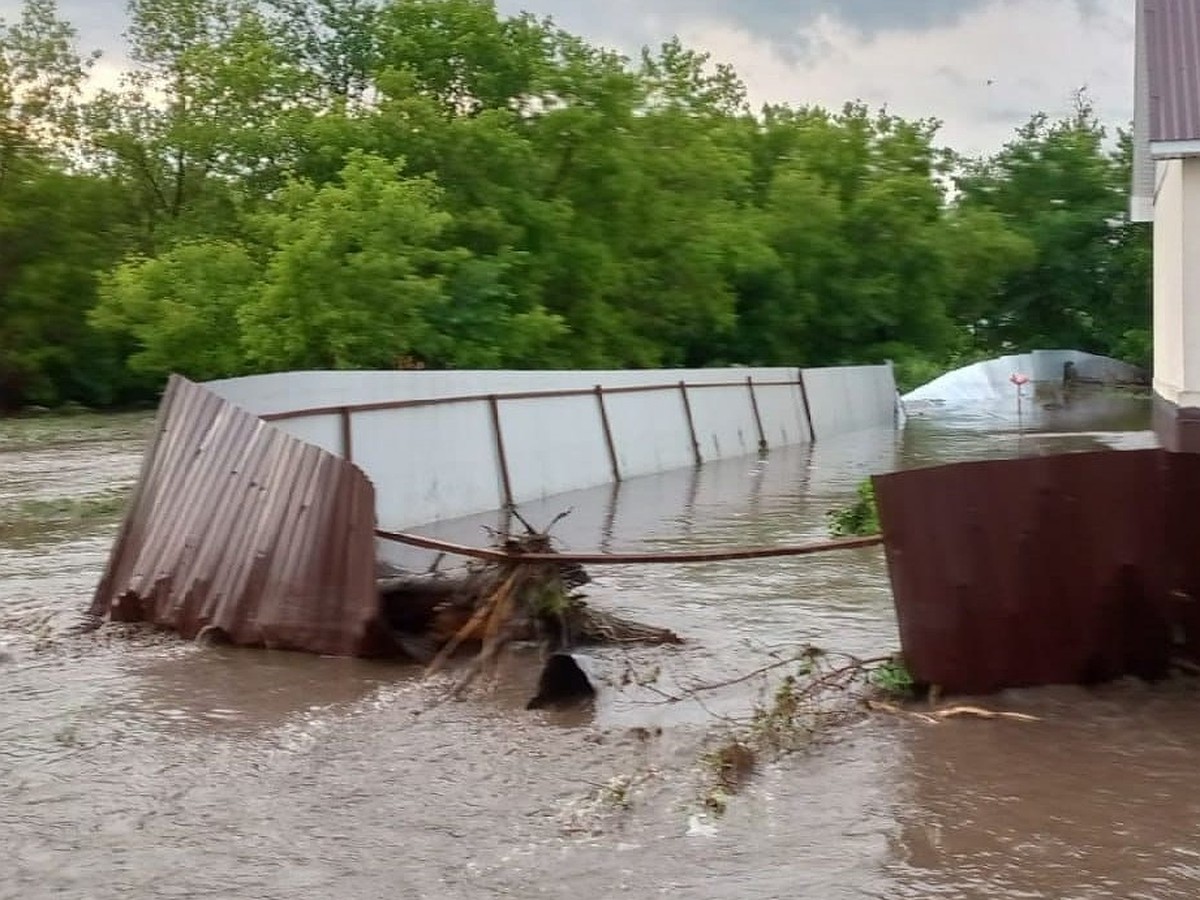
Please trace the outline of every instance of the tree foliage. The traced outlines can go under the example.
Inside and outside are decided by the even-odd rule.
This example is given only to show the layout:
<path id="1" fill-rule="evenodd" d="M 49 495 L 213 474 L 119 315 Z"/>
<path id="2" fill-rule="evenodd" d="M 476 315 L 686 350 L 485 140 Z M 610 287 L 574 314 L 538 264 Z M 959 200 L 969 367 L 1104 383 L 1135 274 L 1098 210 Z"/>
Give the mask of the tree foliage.
<path id="1" fill-rule="evenodd" d="M 987 303 L 970 309 L 969 322 L 982 348 L 998 346 L 1075 348 L 1094 352 L 1126 354 L 1138 331 L 1148 329 L 1149 295 L 1149 248 L 1145 227 L 1129 223 L 1125 211 L 1130 169 L 1131 145 L 1127 135 L 1121 135 L 1116 152 L 1105 151 L 1106 136 L 1086 98 L 1079 97 L 1074 117 L 1055 123 L 1042 114 L 1034 117 L 998 155 L 969 167 L 959 181 L 962 210 L 992 213 L 1009 234 L 1024 239 L 1023 264 L 1009 271 Z"/>
<path id="2" fill-rule="evenodd" d="M 751 111 L 736 73 L 673 39 L 631 61 L 529 15 L 503 16 L 489 0 L 130 0 L 129 69 L 118 84 L 83 95 L 89 62 L 50 0 L 27 0 L 23 17 L 0 33 L 0 407 L 74 399 L 102 405 L 152 391 L 169 371 L 205 378 L 301 367 L 570 367 L 755 364 L 835 364 L 895 358 L 903 374 L 930 371 L 967 355 L 1067 346 L 1141 359 L 1148 353 L 1149 249 L 1147 232 L 1123 214 L 1130 155 L 1128 135 L 1111 144 L 1085 101 L 1065 122 L 1037 115 L 992 157 L 965 161 L 939 145 L 937 121 L 912 121 L 852 103 L 839 110 L 777 106 Z"/>

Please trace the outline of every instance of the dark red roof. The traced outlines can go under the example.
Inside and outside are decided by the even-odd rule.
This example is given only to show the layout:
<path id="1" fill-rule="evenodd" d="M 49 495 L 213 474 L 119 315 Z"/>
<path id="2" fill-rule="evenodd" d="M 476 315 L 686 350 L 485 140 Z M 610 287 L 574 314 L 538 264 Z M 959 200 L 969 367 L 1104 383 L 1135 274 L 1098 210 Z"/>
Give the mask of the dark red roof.
<path id="1" fill-rule="evenodd" d="M 1144 35 L 1149 93 L 1148 137 L 1151 143 L 1193 141 L 1200 141 L 1200 0 L 1144 0 Z"/>

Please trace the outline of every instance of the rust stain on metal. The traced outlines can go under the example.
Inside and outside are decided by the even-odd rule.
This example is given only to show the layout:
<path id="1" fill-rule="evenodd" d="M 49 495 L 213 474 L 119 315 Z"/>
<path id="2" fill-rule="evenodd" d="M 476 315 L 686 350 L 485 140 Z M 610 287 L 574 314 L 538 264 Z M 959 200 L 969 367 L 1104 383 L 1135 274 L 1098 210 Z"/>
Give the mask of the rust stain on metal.
<path id="1" fill-rule="evenodd" d="M 594 388 L 569 388 L 565 389 L 519 391 L 494 394 L 472 394 L 358 403 L 342 406 L 324 406 L 300 408 L 261 415 L 264 421 L 282 421 L 316 416 L 340 414 L 343 409 L 353 413 L 388 411 L 433 406 L 490 402 L 494 398 L 499 401 L 563 398 L 585 396 L 593 392 Z M 679 383 L 664 384 L 610 386 L 603 390 L 606 395 L 664 392 L 679 390 Z M 735 381 L 683 383 L 685 390 L 697 390 L 739 387 L 745 382 Z M 755 382 L 760 387 L 803 386 L 801 371 L 801 381 L 777 380 Z"/>
<path id="2" fill-rule="evenodd" d="M 343 407 L 339 413 L 339 420 L 342 455 L 343 459 L 353 462 L 353 451 L 352 424 L 350 412 L 347 408 Z"/>
<path id="3" fill-rule="evenodd" d="M 146 621 L 192 638 L 208 625 L 221 629 L 235 644 L 343 655 L 373 655 L 387 651 L 387 634 L 382 625 L 374 576 L 374 489 L 364 474 L 349 462 L 287 434 L 186 379 L 172 375 L 143 464 L 142 473 L 91 606 L 92 614 L 120 621 Z"/>
<path id="4" fill-rule="evenodd" d="M 1166 673 L 1173 657 L 1186 656 L 1200 621 L 1190 596 L 1200 596 L 1200 571 L 1191 524 L 1200 494 L 1200 458 L 1149 450 L 1100 452 L 957 464 L 876 476 L 874 482 L 906 663 L 918 681 L 965 693 L 982 693 L 1004 688 L 1057 683 L 1091 683 L 1131 674 L 1152 679 Z"/>

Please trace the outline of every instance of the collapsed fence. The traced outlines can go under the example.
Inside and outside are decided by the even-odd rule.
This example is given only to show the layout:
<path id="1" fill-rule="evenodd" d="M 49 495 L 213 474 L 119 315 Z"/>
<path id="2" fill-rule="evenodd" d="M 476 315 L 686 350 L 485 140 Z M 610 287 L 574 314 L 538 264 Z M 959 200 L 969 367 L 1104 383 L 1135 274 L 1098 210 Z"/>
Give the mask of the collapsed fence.
<path id="1" fill-rule="evenodd" d="M 90 610 L 99 619 L 148 622 L 191 638 L 215 628 L 235 644 L 357 656 L 388 656 L 396 650 L 375 572 L 380 539 L 466 557 L 508 572 L 536 567 L 711 563 L 799 556 L 884 545 L 906 661 L 915 680 L 954 692 L 985 692 L 1011 686 L 1105 680 L 1128 674 L 1159 678 L 1178 660 L 1196 665 L 1200 648 L 1200 580 L 1191 515 L 1200 492 L 1200 457 L 1159 451 L 1116 451 L 953 465 L 875 476 L 882 535 L 785 546 L 628 553 L 550 553 L 550 546 L 479 548 L 377 527 L 375 487 L 356 465 L 274 427 L 198 385 L 173 377 L 164 396 L 143 469 Z M 456 609 L 470 617 L 495 594 L 475 593 Z"/>
<path id="2" fill-rule="evenodd" d="M 384 656 L 396 651 L 375 578 L 376 538 L 401 537 L 398 533 L 376 529 L 377 489 L 357 465 L 274 427 L 201 386 L 175 376 L 167 386 L 140 477 L 90 610 L 94 618 L 144 622 L 174 630 L 187 639 L 217 631 L 235 644 L 343 655 Z M 583 562 L 590 564 L 735 560 L 807 554 L 840 547 L 868 546 L 877 539 L 788 548 L 627 555 L 619 559 L 604 554 L 515 556 L 506 552 L 435 544 L 432 548 L 502 564 L 538 565 Z M 442 398 L 444 404 L 476 402 L 478 398 Z M 407 542 L 430 547 L 431 539 L 405 536 Z"/>

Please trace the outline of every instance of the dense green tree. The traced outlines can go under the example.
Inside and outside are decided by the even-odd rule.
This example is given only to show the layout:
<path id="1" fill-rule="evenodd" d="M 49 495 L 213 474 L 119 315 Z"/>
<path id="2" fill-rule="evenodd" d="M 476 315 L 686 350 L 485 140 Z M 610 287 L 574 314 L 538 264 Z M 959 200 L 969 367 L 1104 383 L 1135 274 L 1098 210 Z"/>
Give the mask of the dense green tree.
<path id="1" fill-rule="evenodd" d="M 177 370 L 199 379 L 227 377 L 248 371 L 240 335 L 239 312 L 259 296 L 261 269 L 243 245 L 208 238 L 181 242 L 154 258 L 131 257 L 104 279 L 100 301 L 90 314 L 91 323 L 101 331 L 132 336 L 138 349 L 128 358 L 132 370 L 160 379 Z"/>
<path id="2" fill-rule="evenodd" d="M 1120 352 L 1129 332 L 1147 327 L 1149 298 L 1147 259 L 1148 228 L 1128 222 L 1126 211 L 1130 145 L 1124 140 L 1114 152 L 1105 146 L 1105 133 L 1086 98 L 1080 97 L 1074 116 L 1056 123 L 1043 115 L 1034 116 L 996 156 L 970 165 L 959 181 L 963 211 L 985 210 L 1000 216 L 1006 229 L 1026 240 L 1033 257 L 1008 275 L 986 304 L 975 304 L 971 324 L 979 344 L 987 348 L 1074 348 L 1103 353 Z"/>
<path id="3" fill-rule="evenodd" d="M 526 363 L 565 328 L 561 320 L 539 308 L 517 309 L 504 284 L 503 260 L 475 256 L 465 249 L 446 245 L 444 238 L 453 217 L 439 207 L 442 192 L 430 178 L 403 176 L 404 163 L 353 153 L 338 181 L 320 185 L 297 179 L 284 187 L 272 212 L 258 214 L 246 229 L 255 238 L 247 244 L 211 239 L 182 242 L 156 257 L 126 261 L 106 281 L 102 299 L 91 319 L 100 330 L 133 334 L 142 348 L 129 359 L 135 370 L 162 377 L 180 368 L 199 378 L 215 378 L 264 369 L 392 367 L 410 359 L 437 366 L 493 366 Z"/>
<path id="4" fill-rule="evenodd" d="M 503 16 L 490 0 L 130 0 L 129 70 L 117 87 L 82 98 L 88 66 L 51 0 L 27 0 L 22 19 L 0 33 L 0 407 L 74 399 L 103 404 L 154 390 L 170 370 L 201 378 L 296 367 L 569 367 L 756 364 L 833 364 L 894 359 L 906 383 L 973 355 L 1060 345 L 1145 360 L 1149 352 L 1149 231 L 1123 214 L 1131 154 L 1127 134 L 1113 148 L 1085 101 L 1066 122 L 1036 116 L 992 157 L 964 162 L 939 144 L 937 121 L 906 119 L 851 103 L 839 110 L 774 105 L 752 114 L 737 74 L 673 39 L 631 61 L 529 15 Z"/>
<path id="5" fill-rule="evenodd" d="M 103 405 L 120 398 L 125 382 L 115 346 L 86 327 L 86 311 L 94 301 L 97 276 L 119 259 L 124 247 L 120 184 L 80 174 L 71 163 L 77 147 L 82 85 L 89 63 L 74 50 L 74 29 L 58 18 L 51 0 L 29 0 L 18 23 L 0 27 L 0 411 L 31 403 L 52 404 L 69 398 Z"/>

